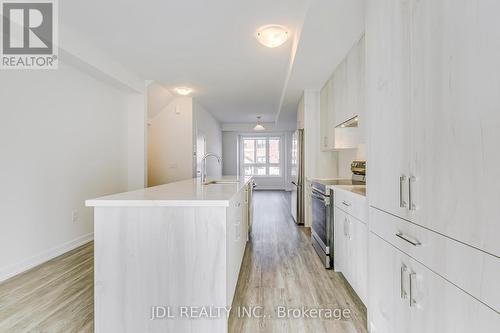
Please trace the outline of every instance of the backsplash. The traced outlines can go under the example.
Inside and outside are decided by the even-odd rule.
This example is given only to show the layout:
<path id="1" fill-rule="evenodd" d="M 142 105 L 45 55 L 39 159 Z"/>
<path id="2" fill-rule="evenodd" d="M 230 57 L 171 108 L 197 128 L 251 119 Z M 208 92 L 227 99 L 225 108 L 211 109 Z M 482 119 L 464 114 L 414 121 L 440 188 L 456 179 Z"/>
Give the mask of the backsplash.
<path id="1" fill-rule="evenodd" d="M 354 160 L 366 160 L 366 144 L 360 144 L 357 149 L 349 149 L 338 151 L 338 178 L 350 178 L 352 174 L 350 167 L 351 162 Z"/>

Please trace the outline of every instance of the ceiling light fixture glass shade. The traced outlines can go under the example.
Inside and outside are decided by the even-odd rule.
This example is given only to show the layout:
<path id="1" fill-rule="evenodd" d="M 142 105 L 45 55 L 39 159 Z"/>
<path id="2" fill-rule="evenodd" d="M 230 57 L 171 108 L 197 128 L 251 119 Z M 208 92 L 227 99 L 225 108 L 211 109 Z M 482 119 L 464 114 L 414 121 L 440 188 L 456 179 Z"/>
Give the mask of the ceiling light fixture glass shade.
<path id="1" fill-rule="evenodd" d="M 192 89 L 188 87 L 179 87 L 175 88 L 176 93 L 183 96 L 189 95 L 192 91 Z"/>
<path id="2" fill-rule="evenodd" d="M 259 28 L 256 33 L 256 37 L 259 42 L 263 45 L 270 48 L 274 48 L 279 46 L 285 43 L 289 36 L 288 30 L 284 27 L 279 25 L 266 25 Z"/>
<path id="3" fill-rule="evenodd" d="M 265 130 L 265 128 L 261 123 L 261 118 L 259 115 L 257 118 L 257 123 L 255 127 L 254 128 L 255 131 L 261 131 Z"/>

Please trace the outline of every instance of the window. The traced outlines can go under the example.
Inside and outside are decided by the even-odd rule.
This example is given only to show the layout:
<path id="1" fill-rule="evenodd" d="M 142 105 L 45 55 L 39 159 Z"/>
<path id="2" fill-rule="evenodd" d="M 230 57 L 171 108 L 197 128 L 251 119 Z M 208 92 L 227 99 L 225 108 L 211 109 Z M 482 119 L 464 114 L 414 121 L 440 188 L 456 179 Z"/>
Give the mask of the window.
<path id="1" fill-rule="evenodd" d="M 243 137 L 243 165 L 244 175 L 249 176 L 263 176 L 278 177 L 281 175 L 280 152 L 280 137 Z"/>

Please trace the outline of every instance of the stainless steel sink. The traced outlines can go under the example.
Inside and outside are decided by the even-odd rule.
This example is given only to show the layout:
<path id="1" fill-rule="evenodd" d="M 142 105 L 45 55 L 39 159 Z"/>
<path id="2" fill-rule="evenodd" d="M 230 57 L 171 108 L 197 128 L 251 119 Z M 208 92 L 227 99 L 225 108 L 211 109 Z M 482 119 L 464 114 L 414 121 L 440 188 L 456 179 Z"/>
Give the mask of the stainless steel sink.
<path id="1" fill-rule="evenodd" d="M 202 184 L 204 185 L 208 185 L 223 184 L 237 184 L 241 182 L 238 180 L 211 180 L 213 181 L 209 181 Z"/>

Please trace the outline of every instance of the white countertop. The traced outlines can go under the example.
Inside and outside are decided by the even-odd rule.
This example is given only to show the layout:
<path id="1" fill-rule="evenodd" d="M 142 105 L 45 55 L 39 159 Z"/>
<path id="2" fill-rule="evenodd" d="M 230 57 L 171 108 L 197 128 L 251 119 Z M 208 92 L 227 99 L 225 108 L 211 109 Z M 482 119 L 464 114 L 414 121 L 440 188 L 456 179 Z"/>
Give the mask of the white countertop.
<path id="1" fill-rule="evenodd" d="M 339 189 L 346 190 L 361 196 L 366 197 L 366 185 L 327 185 L 326 188 Z"/>
<path id="2" fill-rule="evenodd" d="M 231 184 L 220 184 L 202 185 L 199 178 L 195 178 L 162 185 L 143 189 L 111 195 L 94 199 L 86 200 L 86 207 L 118 207 L 173 206 L 218 206 L 227 207 L 232 197 L 242 189 L 253 177 L 243 177 L 239 179 L 234 176 L 225 176 L 214 180 L 236 180 L 240 182 Z"/>
<path id="3" fill-rule="evenodd" d="M 347 178 L 336 178 L 332 179 L 324 178 L 307 178 L 308 181 L 316 181 L 322 183 L 327 188 L 335 189 L 335 188 L 344 190 L 349 191 L 356 194 L 361 196 L 366 197 L 366 184 L 364 185 L 358 185 L 332 184 L 330 183 L 335 181 L 342 180 L 350 180 Z"/>

